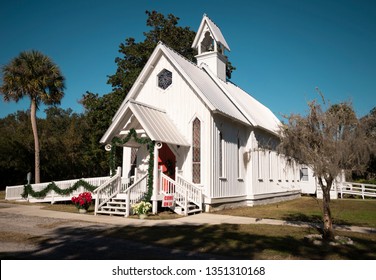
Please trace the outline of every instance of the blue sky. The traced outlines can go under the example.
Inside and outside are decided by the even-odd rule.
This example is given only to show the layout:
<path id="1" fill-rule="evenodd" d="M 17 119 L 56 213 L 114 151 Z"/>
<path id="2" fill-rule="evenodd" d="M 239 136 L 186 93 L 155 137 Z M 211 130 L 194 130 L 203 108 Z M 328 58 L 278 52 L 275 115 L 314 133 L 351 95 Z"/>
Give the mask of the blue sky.
<path id="1" fill-rule="evenodd" d="M 66 79 L 66 88 L 61 107 L 70 108 L 77 112 L 82 112 L 83 108 L 78 102 L 86 91 L 102 94 L 110 92 L 111 88 L 107 83 L 107 76 L 116 72 L 115 59 L 118 55 L 118 46 L 125 38 L 134 37 L 138 41 L 143 40 L 143 32 L 147 31 L 145 10 L 155 10 L 166 15 L 170 13 L 180 17 L 180 26 L 190 26 L 192 30 L 197 30 L 204 12 L 220 27 L 231 49 L 228 55 L 231 62 L 237 69 L 233 74 L 232 81 L 268 107 L 280 118 L 282 114 L 305 113 L 308 101 L 319 97 L 314 88 L 319 88 L 331 103 L 351 101 L 358 116 L 366 115 L 376 104 L 376 1 L 324 0 L 309 1 L 289 0 L 234 0 L 230 1 L 218 0 L 197 1 L 147 0 L 130 1 L 118 0 L 93 1 L 73 0 L 58 1 L 50 0 L 14 0 L 0 2 L 0 66 L 5 65 L 22 51 L 36 49 L 51 57 L 55 63 L 59 65 Z M 29 108 L 29 101 L 4 103 L 1 98 L 0 105 L 0 117 Z M 44 116 L 42 107 L 39 116 Z"/>

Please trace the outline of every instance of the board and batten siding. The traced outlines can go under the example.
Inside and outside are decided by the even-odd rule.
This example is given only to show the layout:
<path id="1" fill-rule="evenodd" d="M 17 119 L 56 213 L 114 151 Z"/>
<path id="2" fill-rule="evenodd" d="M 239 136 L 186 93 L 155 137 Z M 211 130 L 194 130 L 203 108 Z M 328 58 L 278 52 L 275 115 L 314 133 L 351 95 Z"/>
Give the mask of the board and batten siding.
<path id="1" fill-rule="evenodd" d="M 154 69 L 150 72 L 141 89 L 136 97 L 137 101 L 153 106 L 166 111 L 167 115 L 170 117 L 174 124 L 190 144 L 192 141 L 192 123 L 197 116 L 201 123 L 201 181 L 199 185 L 206 187 L 210 185 L 210 137 L 210 125 L 211 115 L 209 110 L 199 96 L 189 84 L 184 77 L 173 64 L 172 64 L 163 54 L 155 65 Z M 177 167 L 182 170 L 182 176 L 188 180 L 192 181 L 192 151 L 191 147 L 180 147 L 174 150 L 177 154 Z M 164 68 L 172 72 L 172 83 L 167 89 L 162 89 L 158 87 L 158 75 Z"/>
<path id="2" fill-rule="evenodd" d="M 212 123 L 212 176 L 212 184 L 210 188 L 210 198 L 228 198 L 246 195 L 246 185 L 247 178 L 246 167 L 247 163 L 244 162 L 244 153 L 246 149 L 245 145 L 249 136 L 246 129 L 242 126 L 220 116 L 214 116 Z M 222 149 L 222 162 L 223 166 L 221 166 L 220 154 Z"/>
<path id="3" fill-rule="evenodd" d="M 279 154 L 275 151 L 264 149 L 255 149 L 251 152 L 252 170 L 252 178 L 253 178 L 251 194 L 255 195 L 262 194 L 291 191 L 300 189 L 300 166 L 293 161 Z"/>

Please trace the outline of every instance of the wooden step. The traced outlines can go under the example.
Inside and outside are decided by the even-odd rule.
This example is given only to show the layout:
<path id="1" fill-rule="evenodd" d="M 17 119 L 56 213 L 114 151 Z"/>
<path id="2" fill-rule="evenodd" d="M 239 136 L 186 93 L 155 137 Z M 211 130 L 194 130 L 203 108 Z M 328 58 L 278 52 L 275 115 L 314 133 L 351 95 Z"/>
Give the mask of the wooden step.
<path id="1" fill-rule="evenodd" d="M 111 216 L 115 215 L 124 216 L 125 214 L 125 212 L 121 212 L 111 211 L 99 210 L 101 211 L 97 211 L 97 214 L 109 215 Z"/>
<path id="2" fill-rule="evenodd" d="M 126 206 L 127 208 L 126 202 L 124 199 L 120 198 L 114 198 L 110 200 L 112 201 L 107 202 L 105 206 L 104 204 L 99 211 L 97 211 L 98 214 L 115 215 L 119 215 L 124 216 L 126 212 Z"/>
<path id="3" fill-rule="evenodd" d="M 110 201 L 112 202 L 107 202 L 106 205 L 109 206 L 119 206 L 126 207 L 126 202 L 114 201 Z"/>
<path id="4" fill-rule="evenodd" d="M 117 206 L 112 206 L 106 205 L 108 206 L 102 206 L 102 210 L 106 210 L 108 211 L 112 210 L 117 211 L 121 210 L 125 212 L 126 208 L 127 207 Z"/>
<path id="5" fill-rule="evenodd" d="M 187 205 L 188 211 L 188 215 L 190 214 L 199 213 L 197 212 L 202 212 L 202 210 L 198 208 L 198 206 L 194 204 L 191 203 Z M 175 206 L 173 209 L 174 212 L 180 215 L 184 215 L 185 214 L 184 207 L 179 206 Z"/>
<path id="6" fill-rule="evenodd" d="M 202 210 L 198 208 L 196 209 L 195 209 L 188 211 L 188 214 L 193 214 L 197 213 L 202 212 Z"/>

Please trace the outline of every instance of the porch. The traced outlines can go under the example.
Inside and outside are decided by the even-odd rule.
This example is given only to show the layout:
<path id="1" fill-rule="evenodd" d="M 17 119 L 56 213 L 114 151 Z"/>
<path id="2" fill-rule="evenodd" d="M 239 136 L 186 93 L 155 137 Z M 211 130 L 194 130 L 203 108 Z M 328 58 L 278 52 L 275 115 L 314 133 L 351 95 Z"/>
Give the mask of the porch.
<path id="1" fill-rule="evenodd" d="M 136 175 L 128 178 L 121 177 L 121 169 L 119 166 L 114 177 L 104 177 L 59 181 L 54 183 L 57 187 L 63 190 L 68 189 L 81 180 L 93 186 L 98 186 L 95 190 L 91 192 L 95 203 L 95 214 L 118 215 L 127 217 L 132 214 L 131 206 L 143 200 L 149 190 L 149 174 L 145 172 L 136 173 Z M 201 188 L 191 183 L 181 176 L 181 172 L 176 171 L 176 179 L 174 180 L 163 173 L 162 170 L 158 170 L 156 179 L 153 185 L 157 188 L 153 190 L 152 203 L 158 206 L 158 202 L 162 202 L 167 195 L 169 197 L 168 204 L 159 206 L 169 208 L 181 215 L 186 215 L 194 213 L 202 212 L 202 207 L 203 201 Z M 41 202 L 53 203 L 61 201 L 70 201 L 72 197 L 87 190 L 83 187 L 79 187 L 71 193 L 66 195 L 57 194 L 54 190 L 50 191 L 43 197 L 35 197 L 29 196 L 23 199 L 24 185 L 6 187 L 5 200 L 24 200 L 32 203 Z M 37 192 L 46 188 L 51 183 L 31 184 L 33 191 Z M 157 208 L 153 208 L 153 212 L 157 214 Z"/>
<path id="2" fill-rule="evenodd" d="M 136 173 L 136 175 L 129 178 L 121 178 L 121 167 L 117 169 L 116 175 L 94 191 L 95 205 L 95 214 L 118 215 L 127 217 L 132 214 L 132 205 L 141 201 L 147 196 L 147 193 L 151 191 L 149 181 L 152 177 L 147 173 Z M 203 202 L 202 189 L 187 180 L 180 175 L 181 172 L 177 170 L 175 180 L 164 174 L 161 169 L 157 171 L 157 176 L 153 176 L 153 186 L 152 193 L 153 213 L 158 213 L 158 202 L 161 202 L 160 207 L 170 208 L 179 215 L 187 215 L 195 213 L 202 212 L 203 206 Z"/>

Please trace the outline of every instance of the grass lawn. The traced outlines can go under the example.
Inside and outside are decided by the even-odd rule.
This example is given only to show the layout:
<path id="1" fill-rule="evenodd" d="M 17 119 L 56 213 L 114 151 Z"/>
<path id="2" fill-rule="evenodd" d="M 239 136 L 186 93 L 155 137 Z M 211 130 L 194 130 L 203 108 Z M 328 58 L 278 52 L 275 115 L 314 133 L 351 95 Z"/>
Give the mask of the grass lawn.
<path id="1" fill-rule="evenodd" d="M 38 203 L 36 204 L 40 205 L 44 207 L 41 209 L 49 210 L 65 212 L 74 213 L 78 213 L 77 209 L 71 202 L 67 201 L 68 202 L 58 202 L 54 204 L 46 203 Z M 147 219 L 156 220 L 174 219 L 183 217 L 171 211 L 165 210 L 164 210 L 155 215 L 150 214 Z M 5 191 L 0 191 L 0 200 L 9 203 L 15 203 L 27 205 L 37 205 L 26 202 L 4 201 L 5 197 Z M 94 215 L 94 205 L 92 204 L 89 208 L 87 214 L 90 215 Z M 138 220 L 138 216 L 134 215 L 135 216 L 131 216 L 128 218 L 137 218 Z"/>
<path id="2" fill-rule="evenodd" d="M 285 226 L 259 225 L 229 225 L 224 224 L 220 225 L 184 226 L 154 227 L 124 227 L 111 229 L 106 232 L 107 235 L 140 242 L 153 245 L 208 254 L 218 255 L 230 259 L 303 259 L 307 260 L 338 259 L 347 259 L 351 260 L 360 259 L 376 259 L 376 234 L 364 234 L 348 232 L 337 232 L 338 235 L 349 237 L 354 241 L 354 245 L 339 245 L 335 246 L 327 244 L 321 245 L 315 245 L 310 242 L 305 240 L 305 236 L 318 233 L 316 229 Z M 148 258 L 146 255 L 142 258 Z"/>
<path id="3" fill-rule="evenodd" d="M 281 219 L 283 220 L 322 223 L 322 201 L 313 197 L 301 197 L 301 198 L 289 201 L 252 207 L 242 207 L 234 209 L 229 209 L 216 212 L 214 213 L 221 214 L 259 218 Z M 376 228 L 376 199 L 368 199 L 364 200 L 360 199 L 340 199 L 336 200 L 331 200 L 331 208 L 334 224 L 352 225 L 372 227 Z"/>
<path id="4" fill-rule="evenodd" d="M 184 226 L 141 228 L 125 228 L 117 229 L 107 234 L 155 245 L 204 253 L 217 254 L 237 259 L 376 259 L 376 234 L 368 234 L 336 231 L 336 235 L 349 237 L 354 241 L 354 245 L 339 245 L 335 246 L 326 244 L 319 246 L 305 240 L 305 236 L 312 234 L 319 234 L 318 230 L 311 228 L 303 228 L 284 226 L 258 225 L 224 225 Z M 245 207 L 214 212 L 220 214 L 265 218 L 280 219 L 321 223 L 321 201 L 311 197 L 303 197 L 292 201 L 253 207 Z M 363 200 L 350 199 L 346 200 L 332 200 L 332 210 L 335 224 L 343 224 L 376 227 L 376 200 Z"/>

